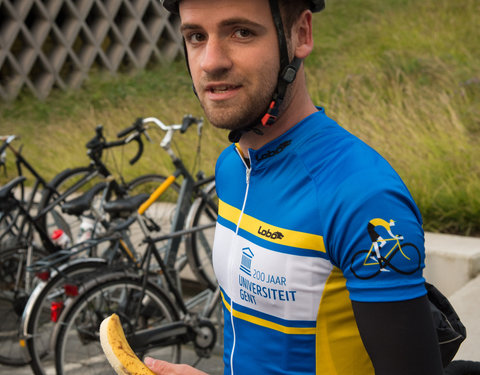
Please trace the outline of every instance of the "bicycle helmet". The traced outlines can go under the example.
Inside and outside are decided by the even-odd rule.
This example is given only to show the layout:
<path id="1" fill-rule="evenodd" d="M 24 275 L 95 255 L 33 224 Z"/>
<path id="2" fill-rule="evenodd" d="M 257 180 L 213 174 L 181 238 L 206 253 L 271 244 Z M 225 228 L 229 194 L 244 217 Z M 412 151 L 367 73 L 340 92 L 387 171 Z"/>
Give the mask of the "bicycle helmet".
<path id="1" fill-rule="evenodd" d="M 163 6 L 170 12 L 176 14 L 178 14 L 178 5 L 180 0 L 163 0 Z M 325 1 L 323 0 L 311 0 L 309 1 L 310 5 L 310 10 L 313 12 L 319 12 L 325 8 Z"/>
<path id="2" fill-rule="evenodd" d="M 271 126 L 276 121 L 280 106 L 283 101 L 288 85 L 294 81 L 301 64 L 302 60 L 295 57 L 289 62 L 287 43 L 279 6 L 278 0 L 269 0 L 270 7 L 275 27 L 277 32 L 280 55 L 280 72 L 276 88 L 271 102 L 265 114 L 259 121 L 264 126 Z M 229 140 L 232 142 L 238 142 L 243 134 L 248 131 L 254 130 L 258 134 L 262 134 L 261 130 L 256 129 L 257 124 L 253 124 L 240 129 L 232 130 L 229 134 Z M 163 5 L 170 13 L 179 14 L 179 4 L 180 0 L 163 0 Z M 325 0 L 309 0 L 309 7 L 312 12 L 319 12 L 325 8 Z M 187 54 L 185 47 L 185 56 Z M 187 68 L 189 69 L 187 60 Z"/>

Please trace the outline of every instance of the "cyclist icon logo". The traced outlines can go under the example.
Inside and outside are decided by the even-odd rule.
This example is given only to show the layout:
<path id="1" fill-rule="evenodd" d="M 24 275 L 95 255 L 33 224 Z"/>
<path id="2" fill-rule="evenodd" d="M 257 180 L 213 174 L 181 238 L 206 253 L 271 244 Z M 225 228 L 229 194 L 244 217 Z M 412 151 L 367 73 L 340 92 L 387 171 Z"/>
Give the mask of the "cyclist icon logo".
<path id="1" fill-rule="evenodd" d="M 372 242 L 369 250 L 361 250 L 353 255 L 350 267 L 351 270 L 356 277 L 362 279 L 369 279 L 378 275 L 382 272 L 389 272 L 393 271 L 405 275 L 412 274 L 420 269 L 421 257 L 418 249 L 413 243 L 399 243 L 405 239 L 400 235 L 395 235 L 392 231 L 392 227 L 395 226 L 395 221 L 391 220 L 388 222 L 380 218 L 376 218 L 369 221 L 367 229 Z M 382 228 L 387 232 L 389 237 L 384 238 L 375 231 L 378 227 Z"/>

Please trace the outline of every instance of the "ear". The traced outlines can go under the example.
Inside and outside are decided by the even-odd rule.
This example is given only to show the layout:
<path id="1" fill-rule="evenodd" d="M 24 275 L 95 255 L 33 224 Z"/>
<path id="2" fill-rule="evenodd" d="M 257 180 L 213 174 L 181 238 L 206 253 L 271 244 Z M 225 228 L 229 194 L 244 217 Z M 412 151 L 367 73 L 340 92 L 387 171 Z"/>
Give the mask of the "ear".
<path id="1" fill-rule="evenodd" d="M 292 29 L 292 41 L 295 48 L 295 56 L 301 59 L 305 58 L 310 54 L 313 49 L 313 40 L 312 17 L 312 12 L 309 10 L 305 10 L 298 19 L 295 23 Z"/>

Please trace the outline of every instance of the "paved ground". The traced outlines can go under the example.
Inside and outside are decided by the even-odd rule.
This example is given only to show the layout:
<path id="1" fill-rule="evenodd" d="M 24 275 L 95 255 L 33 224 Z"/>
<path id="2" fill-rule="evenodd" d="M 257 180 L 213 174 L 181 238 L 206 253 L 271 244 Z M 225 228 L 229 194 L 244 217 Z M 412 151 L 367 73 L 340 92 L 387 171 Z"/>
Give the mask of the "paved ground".
<path id="1" fill-rule="evenodd" d="M 467 330 L 467 338 L 462 344 L 455 358 L 456 359 L 471 360 L 480 361 L 480 305 L 479 301 L 480 297 L 480 276 L 478 276 L 467 284 L 451 296 L 449 299 L 457 312 L 460 318 L 465 325 Z"/>
<path id="2" fill-rule="evenodd" d="M 221 356 L 221 349 L 215 351 L 211 357 L 207 359 L 202 359 L 196 367 L 206 372 L 211 375 L 223 375 L 223 364 Z M 32 375 L 33 373 L 29 366 L 19 367 L 9 367 L 0 365 L 0 375 Z M 182 349 L 182 362 L 192 364 L 196 359 L 194 352 L 189 348 L 186 347 Z M 53 363 L 50 363 L 49 367 L 45 367 L 46 375 L 54 375 L 56 374 Z M 114 374 L 113 370 L 111 374 Z"/>

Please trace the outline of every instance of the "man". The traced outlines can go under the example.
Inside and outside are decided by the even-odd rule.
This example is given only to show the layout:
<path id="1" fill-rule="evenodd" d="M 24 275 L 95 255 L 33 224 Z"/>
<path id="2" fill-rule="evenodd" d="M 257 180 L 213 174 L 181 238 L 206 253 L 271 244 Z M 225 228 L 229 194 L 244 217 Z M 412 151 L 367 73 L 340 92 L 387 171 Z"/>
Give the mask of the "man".
<path id="1" fill-rule="evenodd" d="M 196 94 L 210 122 L 216 127 L 228 129 L 233 143 L 218 158 L 216 170 L 217 191 L 220 202 L 213 258 L 216 275 L 222 290 L 224 310 L 224 358 L 226 374 L 340 374 L 431 375 L 442 374 L 440 354 L 422 276 L 424 249 L 420 214 L 407 189 L 388 163 L 374 151 L 328 118 L 323 109 L 315 107 L 308 94 L 302 60 L 313 50 L 312 12 L 323 9 L 324 1 L 228 0 L 164 0 L 164 7 L 173 12 L 179 12 L 188 65 Z M 147 358 L 146 363 L 156 374 L 201 374 L 200 370 Z M 372 222 L 377 235 L 373 240 L 367 229 Z"/>

